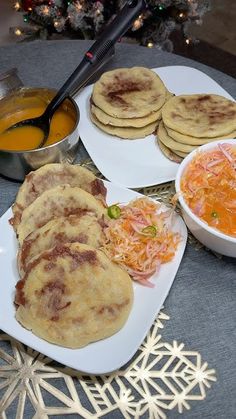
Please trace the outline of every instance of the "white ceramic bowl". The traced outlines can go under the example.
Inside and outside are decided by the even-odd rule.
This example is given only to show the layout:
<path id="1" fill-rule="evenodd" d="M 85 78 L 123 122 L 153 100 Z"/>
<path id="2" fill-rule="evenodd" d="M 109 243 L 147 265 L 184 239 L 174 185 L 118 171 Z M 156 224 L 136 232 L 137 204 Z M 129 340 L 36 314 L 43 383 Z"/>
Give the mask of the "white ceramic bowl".
<path id="1" fill-rule="evenodd" d="M 211 227 L 205 222 L 198 218 L 191 210 L 188 206 L 183 197 L 181 193 L 180 186 L 180 182 L 183 174 L 186 168 L 195 155 L 199 151 L 205 151 L 210 150 L 216 148 L 219 143 L 223 144 L 224 143 L 236 144 L 236 139 L 229 139 L 225 140 L 220 140 L 209 143 L 199 147 L 190 153 L 181 163 L 178 169 L 176 177 L 175 184 L 176 191 L 179 195 L 178 199 L 181 206 L 183 218 L 187 226 L 193 235 L 203 244 L 208 248 L 220 254 L 232 257 L 236 257 L 236 238 L 230 236 L 223 233 L 216 229 Z"/>

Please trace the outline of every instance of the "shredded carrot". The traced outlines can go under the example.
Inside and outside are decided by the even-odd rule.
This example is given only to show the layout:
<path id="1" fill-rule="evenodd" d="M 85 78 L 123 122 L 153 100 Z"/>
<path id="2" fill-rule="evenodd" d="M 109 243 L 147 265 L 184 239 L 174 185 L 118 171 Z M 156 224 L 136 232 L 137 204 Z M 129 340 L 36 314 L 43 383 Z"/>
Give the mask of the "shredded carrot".
<path id="1" fill-rule="evenodd" d="M 208 151 L 202 151 L 197 154 L 187 167 L 181 180 L 181 191 L 186 202 L 191 209 L 200 219 L 204 221 L 210 226 L 226 234 L 236 237 L 236 146 L 229 143 L 222 143 L 212 150 Z"/>
<path id="2" fill-rule="evenodd" d="M 111 220 L 109 226 L 105 229 L 106 243 L 103 249 L 111 259 L 125 268 L 133 279 L 147 286 L 154 286 L 148 279 L 155 273 L 159 271 L 161 264 L 168 262 L 174 257 L 178 244 L 181 238 L 179 234 L 171 231 L 171 226 L 173 211 L 172 209 L 163 209 L 163 205 L 145 197 L 133 200 L 127 205 L 120 205 L 121 213 L 118 219 Z"/>

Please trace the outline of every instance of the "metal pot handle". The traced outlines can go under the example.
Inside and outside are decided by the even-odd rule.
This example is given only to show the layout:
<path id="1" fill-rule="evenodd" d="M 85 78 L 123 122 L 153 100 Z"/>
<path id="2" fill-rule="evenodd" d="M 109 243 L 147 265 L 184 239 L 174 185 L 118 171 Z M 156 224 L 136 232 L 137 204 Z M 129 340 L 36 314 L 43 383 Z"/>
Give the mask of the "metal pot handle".
<path id="1" fill-rule="evenodd" d="M 6 95 L 24 85 L 22 81 L 19 77 L 17 68 L 13 68 L 1 74 L 0 75 L 0 99 L 4 98 Z"/>

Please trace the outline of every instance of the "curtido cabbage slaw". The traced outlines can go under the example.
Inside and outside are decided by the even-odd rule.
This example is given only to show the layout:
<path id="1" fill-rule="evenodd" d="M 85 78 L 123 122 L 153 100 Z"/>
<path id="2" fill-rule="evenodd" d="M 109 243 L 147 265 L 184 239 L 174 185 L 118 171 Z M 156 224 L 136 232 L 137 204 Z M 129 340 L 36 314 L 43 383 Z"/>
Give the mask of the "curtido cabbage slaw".
<path id="1" fill-rule="evenodd" d="M 105 230 L 106 242 L 104 246 L 105 253 L 114 261 L 126 269 L 132 278 L 142 284 L 154 288 L 154 284 L 149 281 L 150 277 L 155 273 L 159 271 L 161 264 L 171 261 L 175 254 L 179 242 L 181 238 L 180 234 L 171 230 L 174 209 L 167 209 L 164 205 L 145 197 L 132 200 L 128 205 L 114 205 L 108 208 L 108 213 L 112 219 Z"/>
<path id="2" fill-rule="evenodd" d="M 181 183 L 181 191 L 185 201 L 195 215 L 212 227 L 226 234 L 236 237 L 236 144 L 224 143 L 219 143 L 214 149 L 197 152 L 186 168 L 182 176 Z"/>

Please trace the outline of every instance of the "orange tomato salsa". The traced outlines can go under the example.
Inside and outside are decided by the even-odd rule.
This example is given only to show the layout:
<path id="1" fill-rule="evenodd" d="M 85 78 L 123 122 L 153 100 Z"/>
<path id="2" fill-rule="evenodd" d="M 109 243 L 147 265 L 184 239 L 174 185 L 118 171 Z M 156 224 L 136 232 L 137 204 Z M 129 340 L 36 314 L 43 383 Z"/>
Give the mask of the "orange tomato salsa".
<path id="1" fill-rule="evenodd" d="M 236 139 L 235 144 L 225 143 L 220 144 L 212 150 L 199 152 L 187 167 L 181 180 L 181 191 L 186 202 L 195 215 L 212 227 L 215 228 L 225 234 L 236 237 Z"/>

